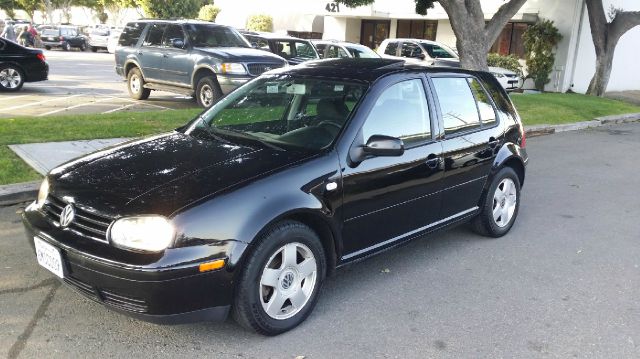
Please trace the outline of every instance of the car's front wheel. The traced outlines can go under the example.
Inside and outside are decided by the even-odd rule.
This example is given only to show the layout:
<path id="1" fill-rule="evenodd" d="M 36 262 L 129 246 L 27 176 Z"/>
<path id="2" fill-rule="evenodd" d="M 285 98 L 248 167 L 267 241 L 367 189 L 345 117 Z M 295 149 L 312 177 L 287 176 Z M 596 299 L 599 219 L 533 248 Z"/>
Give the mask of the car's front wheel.
<path id="1" fill-rule="evenodd" d="M 151 90 L 144 87 L 145 83 L 141 71 L 137 68 L 133 68 L 128 74 L 127 79 L 128 91 L 131 98 L 138 100 L 144 100 L 148 98 L 150 94 Z"/>
<path id="2" fill-rule="evenodd" d="M 304 224 L 293 221 L 286 221 L 274 226 L 261 237 L 247 259 L 237 285 L 233 309 L 233 315 L 237 322 L 246 328 L 267 335 L 276 335 L 292 329 L 304 321 L 314 308 L 326 273 L 326 258 L 322 244 L 317 234 Z"/>
<path id="3" fill-rule="evenodd" d="M 9 92 L 17 91 L 21 89 L 24 83 L 24 75 L 22 70 L 12 65 L 0 65 L 0 89 L 4 91 L 11 91 Z"/>
<path id="4" fill-rule="evenodd" d="M 82 42 L 79 48 L 79 50 L 83 52 L 86 51 L 87 47 L 86 43 L 84 42 Z"/>
<path id="5" fill-rule="evenodd" d="M 515 171 L 510 167 L 503 167 L 495 176 L 488 190 L 483 203 L 481 203 L 480 213 L 472 222 L 473 229 L 478 233 L 486 236 L 495 237 L 499 237 L 505 235 L 512 227 L 518 214 L 520 201 L 520 183 L 519 178 Z"/>
<path id="6" fill-rule="evenodd" d="M 65 51 L 69 51 L 71 50 L 71 46 L 69 42 L 64 42 L 62 45 L 62 49 Z"/>
<path id="7" fill-rule="evenodd" d="M 197 84 L 195 93 L 196 99 L 198 103 L 201 107 L 208 108 L 214 104 L 222 97 L 222 93 L 217 83 L 214 78 L 210 76 L 207 76 L 200 79 Z"/>
<path id="8" fill-rule="evenodd" d="M 96 52 L 98 51 L 98 48 L 93 46 L 90 46 L 90 50 L 95 53 Z"/>

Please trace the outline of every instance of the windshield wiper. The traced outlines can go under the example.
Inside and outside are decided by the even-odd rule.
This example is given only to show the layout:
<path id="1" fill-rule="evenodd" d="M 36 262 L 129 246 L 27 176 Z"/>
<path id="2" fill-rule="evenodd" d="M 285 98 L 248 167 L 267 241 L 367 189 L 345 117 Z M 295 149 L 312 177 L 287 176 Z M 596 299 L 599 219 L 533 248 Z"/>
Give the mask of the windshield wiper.
<path id="1" fill-rule="evenodd" d="M 259 137 L 252 134 L 231 129 L 216 129 L 217 131 L 222 132 L 230 132 L 230 136 L 251 140 L 259 142 L 265 146 L 279 151 L 285 151 L 285 149 L 274 144 L 266 141 Z"/>
<path id="2" fill-rule="evenodd" d="M 207 135 L 220 142 L 227 143 L 227 144 L 231 143 L 227 140 L 221 137 L 217 134 L 215 129 L 208 125 L 203 117 L 199 117 L 200 122 L 202 125 L 201 127 L 197 127 L 197 129 L 202 129 Z"/>

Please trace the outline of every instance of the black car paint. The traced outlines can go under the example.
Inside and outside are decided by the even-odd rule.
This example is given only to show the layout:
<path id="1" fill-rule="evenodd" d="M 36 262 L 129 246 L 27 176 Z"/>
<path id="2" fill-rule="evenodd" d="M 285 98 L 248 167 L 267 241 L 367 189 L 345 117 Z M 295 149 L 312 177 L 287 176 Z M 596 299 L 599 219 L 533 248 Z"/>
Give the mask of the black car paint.
<path id="1" fill-rule="evenodd" d="M 0 65 L 9 64 L 18 68 L 21 69 L 25 77 L 25 82 L 33 82 L 48 80 L 49 67 L 47 62 L 39 58 L 38 56 L 43 54 L 42 50 L 29 48 L 25 47 L 6 39 L 0 39 Z"/>
<path id="2" fill-rule="evenodd" d="M 188 135 L 181 130 L 116 146 L 70 162 L 52 171 L 48 176 L 52 194 L 89 211 L 98 211 L 114 219 L 131 214 L 161 214 L 171 218 L 178 232 L 174 245 L 162 252 L 154 254 L 134 253 L 82 237 L 47 220 L 43 212 L 32 205 L 25 210 L 23 217 L 31 246 L 36 235 L 59 248 L 67 262 L 66 275 L 87 285 L 94 299 L 137 317 L 156 322 L 172 322 L 224 318 L 232 301 L 234 281 L 252 244 L 269 225 L 286 218 L 304 222 L 325 239 L 324 246 L 332 269 L 400 244 L 429 232 L 477 215 L 482 189 L 488 187 L 494 174 L 505 164 L 513 166 L 523 182 L 527 155 L 521 145 L 523 130 L 516 113 L 505 92 L 491 75 L 455 69 L 426 68 L 392 60 L 359 60 L 317 61 L 281 71 L 295 75 L 340 78 L 366 82 L 371 85 L 333 146 L 319 152 L 279 151 L 254 143 L 225 143 L 202 138 L 195 132 Z M 351 156 L 354 148 L 363 145 L 360 129 L 380 92 L 391 84 L 405 78 L 420 78 L 424 83 L 432 113 L 432 140 L 406 151 L 401 157 L 379 157 L 357 162 Z M 435 94 L 431 91 L 430 78 L 442 74 L 478 77 L 500 101 L 494 101 L 500 117 L 495 127 L 447 139 L 444 133 Z M 119 293 L 122 297 L 141 298 L 148 307 L 143 314 L 109 303 L 102 291 Z M 199 274 L 197 265 L 213 259 L 226 259 L 226 267 L 214 272 Z M 459 141 L 471 141 L 475 145 L 455 147 Z M 337 190 L 327 190 L 327 183 L 337 183 Z M 490 137 L 499 140 L 493 148 L 488 145 Z M 476 158 L 472 165 L 464 165 L 470 157 Z"/>
<path id="3" fill-rule="evenodd" d="M 45 30 L 48 32 L 57 30 L 57 35 L 51 35 L 47 34 L 45 37 L 44 33 L 42 39 L 43 46 L 48 49 L 51 48 L 64 48 L 65 44 L 67 44 L 71 47 L 80 48 L 86 48 L 88 43 L 88 37 L 82 34 L 79 28 L 75 27 L 61 27 Z M 69 32 L 73 32 L 76 34 L 69 34 Z"/>

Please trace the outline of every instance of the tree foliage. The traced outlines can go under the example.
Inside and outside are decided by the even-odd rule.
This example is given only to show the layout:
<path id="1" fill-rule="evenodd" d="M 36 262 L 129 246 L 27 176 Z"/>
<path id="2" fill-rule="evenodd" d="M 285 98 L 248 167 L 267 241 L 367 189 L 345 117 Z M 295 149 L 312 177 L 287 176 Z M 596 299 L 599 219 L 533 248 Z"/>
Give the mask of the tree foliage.
<path id="1" fill-rule="evenodd" d="M 526 53 L 526 59 L 528 70 L 527 78 L 532 78 L 537 89 L 543 91 L 546 84 L 550 81 L 549 76 L 553 70 L 553 66 L 555 62 L 555 49 L 557 45 L 561 40 L 562 36 L 551 20 L 542 20 L 534 25 L 529 27 L 523 35 L 524 46 Z"/>
<path id="2" fill-rule="evenodd" d="M 198 14 L 198 19 L 215 22 L 216 19 L 221 10 L 220 8 L 212 4 L 208 4 L 201 7 Z"/>
<path id="3" fill-rule="evenodd" d="M 13 19 L 14 17 L 15 19 L 15 9 L 18 8 L 17 4 L 15 0 L 0 0 L 0 10 L 4 10 L 8 17 Z"/>
<path id="4" fill-rule="evenodd" d="M 246 28 L 251 31 L 262 31 L 269 32 L 273 31 L 273 20 L 271 16 L 262 14 L 253 15 L 248 18 Z"/>
<path id="5" fill-rule="evenodd" d="M 34 14 L 36 10 L 40 9 L 41 5 L 41 0 L 15 0 L 18 9 L 25 11 L 30 19 L 33 20 Z"/>
<path id="6" fill-rule="evenodd" d="M 143 9 L 145 16 L 155 18 L 165 19 L 176 18 L 195 18 L 198 14 L 199 9 L 206 3 L 202 0 L 182 0 L 178 1 L 168 0 L 136 0 L 135 3 Z"/>

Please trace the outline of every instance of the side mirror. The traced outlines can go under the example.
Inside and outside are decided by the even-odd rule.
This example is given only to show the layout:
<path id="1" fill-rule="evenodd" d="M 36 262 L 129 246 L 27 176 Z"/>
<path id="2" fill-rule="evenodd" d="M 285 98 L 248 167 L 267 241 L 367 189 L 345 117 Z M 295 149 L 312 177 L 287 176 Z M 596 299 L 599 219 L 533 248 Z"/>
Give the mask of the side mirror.
<path id="1" fill-rule="evenodd" d="M 417 58 L 421 60 L 425 60 L 426 57 L 425 54 L 421 53 L 422 54 L 418 54 L 417 57 Z"/>
<path id="2" fill-rule="evenodd" d="M 404 144 L 401 139 L 389 136 L 381 135 L 372 135 L 367 141 L 366 145 L 362 149 L 365 154 L 373 156 L 401 156 L 404 152 Z"/>
<path id="3" fill-rule="evenodd" d="M 172 39 L 171 42 L 173 47 L 175 48 L 184 49 L 185 45 L 185 44 L 183 39 Z"/>

